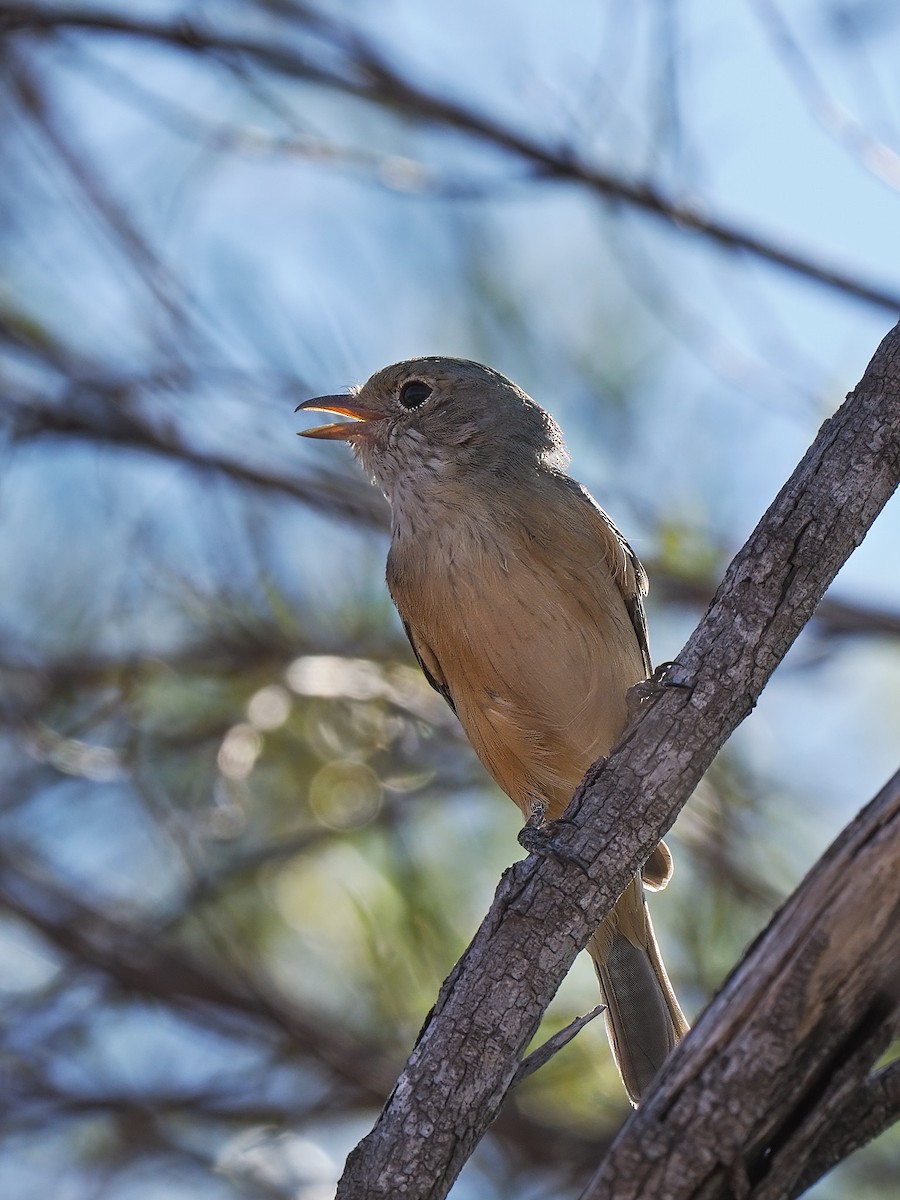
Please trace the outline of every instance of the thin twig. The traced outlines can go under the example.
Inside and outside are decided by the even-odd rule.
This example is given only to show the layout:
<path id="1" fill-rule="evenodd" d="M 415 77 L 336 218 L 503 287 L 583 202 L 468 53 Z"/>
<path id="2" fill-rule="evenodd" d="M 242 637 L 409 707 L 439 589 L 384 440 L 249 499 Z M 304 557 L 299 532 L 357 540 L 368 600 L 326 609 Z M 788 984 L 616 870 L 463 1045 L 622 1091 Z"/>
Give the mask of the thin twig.
<path id="1" fill-rule="evenodd" d="M 314 33 L 329 41 L 340 62 L 334 67 L 325 55 L 307 56 L 298 49 L 246 35 L 225 34 L 182 18 L 176 23 L 96 10 L 8 3 L 0 8 L 0 34 L 21 30 L 77 29 L 147 38 L 193 53 L 209 52 L 244 55 L 285 76 L 303 79 L 412 115 L 416 119 L 458 129 L 528 161 L 539 178 L 575 181 L 616 202 L 621 202 L 659 218 L 683 232 L 698 235 L 726 249 L 743 252 L 822 285 L 894 313 L 900 309 L 900 294 L 797 252 L 728 221 L 707 217 L 702 205 L 686 200 L 676 201 L 663 194 L 652 182 L 627 180 L 611 171 L 584 163 L 571 148 L 552 149 L 464 105 L 434 93 L 403 78 L 374 49 L 317 16 Z"/>
<path id="2" fill-rule="evenodd" d="M 606 1010 L 606 1005 L 601 1003 L 586 1013 L 574 1019 L 567 1025 L 549 1038 L 545 1042 L 522 1061 L 511 1082 L 510 1087 L 515 1087 L 541 1068 L 574 1039 L 583 1028 Z"/>

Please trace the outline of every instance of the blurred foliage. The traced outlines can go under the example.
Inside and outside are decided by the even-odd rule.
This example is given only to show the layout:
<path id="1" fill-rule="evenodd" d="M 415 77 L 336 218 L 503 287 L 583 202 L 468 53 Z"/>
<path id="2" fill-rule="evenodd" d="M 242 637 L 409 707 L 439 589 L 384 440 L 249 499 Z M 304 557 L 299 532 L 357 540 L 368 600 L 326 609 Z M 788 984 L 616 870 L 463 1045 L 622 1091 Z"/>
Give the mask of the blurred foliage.
<path id="1" fill-rule="evenodd" d="M 896 270 L 898 13 L 888 3 L 796 7 L 667 4 L 471 5 L 437 13 L 409 3 L 184 3 L 159 5 L 0 5 L 0 421 L 3 471 L 0 486 L 0 997 L 3 1082 L 0 1195 L 30 1198 L 328 1197 L 346 1152 L 371 1124 L 435 996 L 515 853 L 516 812 L 484 777 L 453 717 L 414 666 L 383 587 L 386 507 L 338 450 L 295 443 L 292 406 L 415 352 L 455 353 L 492 362 L 552 408 L 569 434 L 574 472 L 599 494 L 652 570 L 651 622 L 657 658 L 672 657 L 711 595 L 721 571 L 825 416 L 859 375 L 887 322 L 886 303 L 859 298 Z M 888 511 L 750 720 L 715 766 L 675 828 L 676 879 L 652 907 L 679 995 L 695 1014 L 804 871 L 895 764 L 900 618 L 896 512 Z M 598 1021 L 518 1089 L 456 1188 L 458 1198 L 573 1196 L 627 1112 Z M 897 1139 L 888 1134 L 814 1189 L 820 1198 L 893 1196 Z M 591 967 L 579 960 L 546 1016 L 541 1039 L 597 1003 Z M 722 239 L 716 208 L 780 229 L 801 267 L 781 272 L 763 239 Z M 823 93 L 852 113 L 869 140 L 815 134 Z M 834 245 L 842 249 L 844 285 L 827 280 Z M 677 197 L 702 197 L 691 233 Z M 773 157 L 753 158 L 756 140 L 769 136 Z"/>

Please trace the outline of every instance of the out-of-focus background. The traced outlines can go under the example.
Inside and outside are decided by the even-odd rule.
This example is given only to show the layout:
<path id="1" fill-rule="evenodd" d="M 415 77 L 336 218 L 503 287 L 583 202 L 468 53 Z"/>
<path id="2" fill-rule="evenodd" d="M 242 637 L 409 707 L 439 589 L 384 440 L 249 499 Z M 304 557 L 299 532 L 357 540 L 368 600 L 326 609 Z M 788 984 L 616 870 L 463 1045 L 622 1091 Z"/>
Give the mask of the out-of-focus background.
<path id="1" fill-rule="evenodd" d="M 568 435 L 573 471 L 610 511 L 651 571 L 650 638 L 657 661 L 675 656 L 727 564 L 825 419 L 859 377 L 900 306 L 900 10 L 888 0 L 576 0 L 424 5 L 414 0 L 0 4 L 0 422 L 0 738 L 0 1194 L 19 1200 L 230 1200 L 240 1196 L 327 1199 L 348 1150 L 371 1124 L 437 991 L 489 903 L 499 873 L 516 855 L 517 812 L 485 777 L 451 714 L 418 673 L 383 586 L 386 506 L 341 446 L 300 442 L 293 407 L 307 396 L 340 390 L 396 359 L 429 352 L 477 358 L 508 374 L 554 413 Z M 900 509 L 890 505 L 675 827 L 676 879 L 651 907 L 677 990 L 694 1016 L 781 900 L 896 766 L 900 679 Z M 598 1021 L 516 1093 L 452 1193 L 458 1200 L 573 1196 L 627 1112 Z M 887 1134 L 815 1188 L 817 1198 L 896 1196 L 898 1137 Z M 578 961 L 546 1017 L 544 1035 L 597 1002 L 588 961 Z"/>

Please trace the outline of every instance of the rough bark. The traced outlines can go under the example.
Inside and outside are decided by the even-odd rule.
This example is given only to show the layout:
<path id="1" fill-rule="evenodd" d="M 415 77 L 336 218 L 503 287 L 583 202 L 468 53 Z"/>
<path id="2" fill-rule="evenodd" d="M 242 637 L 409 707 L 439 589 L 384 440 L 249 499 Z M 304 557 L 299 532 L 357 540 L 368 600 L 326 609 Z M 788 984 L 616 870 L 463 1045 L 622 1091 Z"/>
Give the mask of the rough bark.
<path id="1" fill-rule="evenodd" d="M 895 885 L 900 858 L 900 771 L 820 861 L 753 947 L 692 1031 L 685 1053 L 672 1060 L 648 1101 L 626 1124 L 583 1195 L 583 1200 L 670 1200 L 739 1197 L 749 1200 L 781 1200 L 799 1193 L 827 1149 L 822 1140 L 848 1106 L 895 1032 L 900 1004 L 900 892 Z"/>
<path id="2" fill-rule="evenodd" d="M 708 611 L 661 687 L 623 736 L 607 762 L 596 764 L 587 774 L 564 818 L 555 824 L 541 851 L 505 872 L 491 909 L 466 953 L 450 976 L 374 1129 L 351 1155 L 338 1191 L 339 1198 L 443 1197 L 495 1115 L 542 1013 L 579 949 L 680 810 L 723 742 L 751 710 L 765 682 L 808 619 L 840 566 L 855 548 L 900 480 L 900 325 L 885 338 L 857 388 L 821 432 L 730 568 Z M 818 943 L 786 965 L 786 985 L 834 990 L 840 972 L 851 965 L 838 946 Z M 689 1077 L 698 1037 L 689 1037 L 663 1073 L 664 1081 Z M 866 1034 L 864 1015 L 845 1006 L 832 1014 L 848 1039 Z M 652 1167 L 628 1135 L 616 1153 L 635 1155 L 627 1170 L 638 1178 Z M 652 1098 L 640 1113 L 654 1113 L 662 1120 L 660 1104 Z M 717 1062 L 727 1071 L 728 1055 L 721 1045 Z"/>
<path id="3" fill-rule="evenodd" d="M 805 1166 L 799 1176 L 794 1194 L 799 1195 L 835 1165 L 887 1129 L 900 1118 L 900 1059 L 896 1059 L 865 1079 L 842 1107 L 833 1114 L 830 1122 L 810 1149 Z"/>

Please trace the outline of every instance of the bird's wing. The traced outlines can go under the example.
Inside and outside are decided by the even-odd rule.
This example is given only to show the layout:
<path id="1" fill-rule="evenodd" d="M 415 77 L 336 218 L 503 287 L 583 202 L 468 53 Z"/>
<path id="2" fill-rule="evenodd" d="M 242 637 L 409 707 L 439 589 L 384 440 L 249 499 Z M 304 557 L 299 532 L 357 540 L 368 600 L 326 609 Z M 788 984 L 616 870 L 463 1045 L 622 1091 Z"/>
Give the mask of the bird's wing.
<path id="1" fill-rule="evenodd" d="M 610 572 L 620 591 L 637 638 L 644 664 L 645 671 L 648 677 L 652 670 L 650 655 L 648 630 L 643 599 L 648 590 L 648 580 L 645 570 L 630 546 L 611 519 L 583 486 L 570 478 L 565 476 L 566 484 L 590 510 L 598 539 L 605 549 L 607 562 Z"/>
<path id="2" fill-rule="evenodd" d="M 457 711 L 450 690 L 437 658 L 432 650 L 422 639 L 415 636 L 409 623 L 403 618 L 403 626 L 415 656 L 429 684 L 442 695 L 455 714 Z"/>

